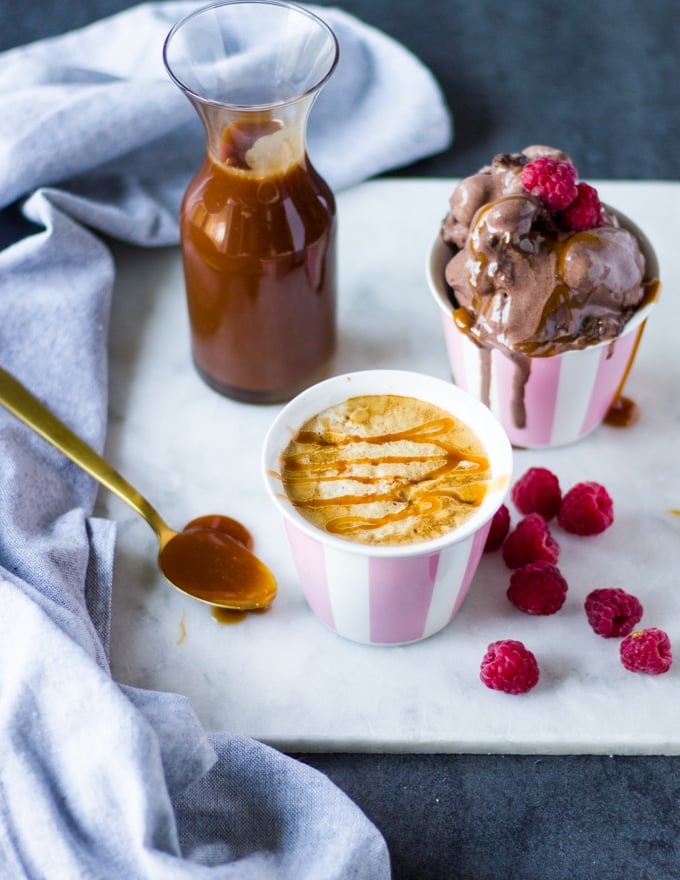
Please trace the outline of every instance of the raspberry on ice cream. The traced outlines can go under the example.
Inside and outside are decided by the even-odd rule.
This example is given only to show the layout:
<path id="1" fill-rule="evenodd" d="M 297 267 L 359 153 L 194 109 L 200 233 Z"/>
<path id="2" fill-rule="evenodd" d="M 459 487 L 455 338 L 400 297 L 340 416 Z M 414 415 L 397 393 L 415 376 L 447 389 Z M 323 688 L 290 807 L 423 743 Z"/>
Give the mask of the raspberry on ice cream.
<path id="1" fill-rule="evenodd" d="M 548 156 L 541 156 L 523 166 L 520 176 L 524 188 L 533 195 L 539 197 L 548 208 L 557 211 L 567 208 L 576 199 L 578 192 L 576 184 L 577 170 L 570 162 L 557 160 Z"/>
<path id="2" fill-rule="evenodd" d="M 620 588 L 599 588 L 590 592 L 586 598 L 584 605 L 588 622 L 596 634 L 606 638 L 627 636 L 641 620 L 643 612 L 643 606 L 637 598 Z"/>
<path id="3" fill-rule="evenodd" d="M 546 520 L 539 513 L 532 513 L 522 519 L 509 534 L 502 547 L 502 553 L 505 564 L 510 568 L 515 569 L 539 560 L 556 563 L 559 555 L 559 546 L 551 534 Z"/>
<path id="4" fill-rule="evenodd" d="M 514 571 L 510 579 L 507 596 L 511 603 L 520 610 L 526 613 L 538 615 L 549 615 L 558 611 L 563 605 L 567 595 L 568 585 L 566 580 L 556 566 L 544 560 L 528 564 Z"/>
<path id="5" fill-rule="evenodd" d="M 596 189 L 584 182 L 577 184 L 577 196 L 559 215 L 560 222 L 565 228 L 575 231 L 582 231 L 599 227 L 603 225 L 605 221 L 603 208 Z"/>
<path id="6" fill-rule="evenodd" d="M 509 694 L 522 694 L 527 692 L 537 684 L 539 677 L 539 668 L 534 654 L 524 646 L 522 642 L 515 640 L 507 639 L 494 642 L 489 645 L 481 663 L 480 672 L 480 677 L 483 683 L 490 689 L 499 690 Z"/>
<path id="7" fill-rule="evenodd" d="M 563 498 L 558 515 L 558 523 L 567 532 L 581 536 L 590 536 L 603 532 L 613 523 L 614 517 L 612 500 L 608 492 L 601 484 L 591 481 L 577 483 Z"/>
<path id="8" fill-rule="evenodd" d="M 672 654 L 671 645 L 668 635 L 662 630 L 653 627 L 633 632 L 624 638 L 620 646 L 620 656 L 624 667 L 630 671 L 656 675 L 666 673 L 672 665 Z"/>
<path id="9" fill-rule="evenodd" d="M 522 514 L 538 513 L 548 521 L 558 513 L 562 499 L 562 494 L 558 478 L 548 469 L 541 467 L 530 467 L 517 481 L 513 487 L 511 494 L 512 501 Z"/>

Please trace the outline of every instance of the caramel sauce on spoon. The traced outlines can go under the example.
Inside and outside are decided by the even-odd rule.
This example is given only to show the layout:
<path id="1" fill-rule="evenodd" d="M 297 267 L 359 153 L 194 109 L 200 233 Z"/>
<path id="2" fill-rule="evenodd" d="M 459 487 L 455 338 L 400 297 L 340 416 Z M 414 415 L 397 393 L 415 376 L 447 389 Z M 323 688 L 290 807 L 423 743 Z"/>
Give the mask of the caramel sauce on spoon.
<path id="1" fill-rule="evenodd" d="M 253 541 L 247 529 L 235 520 L 219 515 L 209 515 L 190 522 L 180 533 L 176 533 L 162 548 L 159 554 L 159 565 L 166 578 L 185 592 L 202 601 L 216 605 L 233 603 L 236 608 L 219 608 L 220 613 L 227 612 L 244 616 L 248 611 L 268 608 L 276 594 L 276 583 L 269 570 L 251 551 Z"/>
<path id="2" fill-rule="evenodd" d="M 252 535 L 244 525 L 235 519 L 219 514 L 213 514 L 200 517 L 191 521 L 184 527 L 183 532 L 197 531 L 206 529 L 215 531 L 232 538 L 248 550 L 252 552 L 254 545 Z M 270 610 L 272 601 L 276 592 L 274 587 L 274 593 L 268 603 L 250 610 L 241 610 L 215 606 L 211 610 L 211 615 L 219 624 L 235 624 L 244 620 L 249 614 L 256 613 L 263 614 Z M 265 597 L 269 594 L 271 585 L 268 587 L 265 582 L 263 593 Z"/>

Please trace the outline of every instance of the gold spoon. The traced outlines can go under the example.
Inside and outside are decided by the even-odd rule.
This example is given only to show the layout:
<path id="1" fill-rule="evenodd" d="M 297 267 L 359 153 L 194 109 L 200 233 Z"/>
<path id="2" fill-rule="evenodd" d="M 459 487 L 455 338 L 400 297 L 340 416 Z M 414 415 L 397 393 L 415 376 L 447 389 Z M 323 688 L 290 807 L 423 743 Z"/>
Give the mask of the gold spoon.
<path id="1" fill-rule="evenodd" d="M 95 479 L 128 504 L 147 521 L 156 534 L 159 545 L 158 564 L 162 573 L 171 584 L 185 594 L 214 606 L 239 611 L 249 611 L 266 608 L 275 598 L 277 590 L 275 579 L 270 571 L 250 550 L 251 543 L 249 533 L 240 523 L 219 515 L 202 517 L 189 523 L 182 532 L 177 532 L 168 526 L 149 502 L 96 452 L 47 409 L 36 397 L 8 372 L 0 367 L 0 401 L 11 413 L 30 427 Z"/>

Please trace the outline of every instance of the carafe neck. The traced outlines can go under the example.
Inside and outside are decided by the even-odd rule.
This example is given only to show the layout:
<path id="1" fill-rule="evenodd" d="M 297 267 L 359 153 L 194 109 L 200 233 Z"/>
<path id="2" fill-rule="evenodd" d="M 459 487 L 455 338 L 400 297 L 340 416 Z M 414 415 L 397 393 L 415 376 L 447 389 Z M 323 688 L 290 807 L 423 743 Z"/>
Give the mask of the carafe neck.
<path id="1" fill-rule="evenodd" d="M 278 176 L 283 174 L 296 164 L 303 164 L 306 154 L 306 128 L 313 97 L 308 95 L 290 103 L 266 108 L 237 108 L 194 100 L 192 102 L 204 126 L 206 137 L 206 152 L 211 161 L 224 168 L 236 173 L 259 178 Z"/>

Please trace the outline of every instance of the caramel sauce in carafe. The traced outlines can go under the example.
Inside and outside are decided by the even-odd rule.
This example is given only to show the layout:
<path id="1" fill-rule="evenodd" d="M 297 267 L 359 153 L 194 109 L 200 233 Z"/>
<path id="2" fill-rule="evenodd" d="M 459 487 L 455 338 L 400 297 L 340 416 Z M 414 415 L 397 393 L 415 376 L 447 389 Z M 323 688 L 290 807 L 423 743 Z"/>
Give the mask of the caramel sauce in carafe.
<path id="1" fill-rule="evenodd" d="M 279 137 L 281 125 L 270 118 L 232 122 L 224 132 L 214 160 L 209 153 L 185 195 L 181 213 L 182 248 L 194 362 L 204 381 L 225 395 L 252 402 L 270 402 L 287 399 L 322 375 L 336 347 L 336 241 L 335 202 L 332 192 L 301 151 L 297 158 L 287 154 L 285 140 L 278 148 L 284 158 L 268 164 L 259 158 L 261 172 L 250 169 L 250 158 L 260 142 Z"/>

